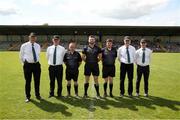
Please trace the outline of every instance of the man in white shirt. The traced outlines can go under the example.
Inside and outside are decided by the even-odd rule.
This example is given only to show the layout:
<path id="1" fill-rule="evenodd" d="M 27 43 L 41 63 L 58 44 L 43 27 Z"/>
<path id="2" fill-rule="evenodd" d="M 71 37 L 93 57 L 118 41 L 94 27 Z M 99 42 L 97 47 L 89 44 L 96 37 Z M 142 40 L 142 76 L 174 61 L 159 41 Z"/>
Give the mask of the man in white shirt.
<path id="1" fill-rule="evenodd" d="M 119 48 L 117 53 L 118 59 L 119 60 L 121 64 L 120 71 L 120 96 L 123 97 L 125 92 L 124 87 L 124 82 L 126 74 L 127 72 L 128 78 L 128 94 L 131 98 L 132 97 L 133 87 L 133 73 L 134 65 L 133 65 L 135 57 L 135 51 L 136 51 L 134 47 L 129 44 L 131 44 L 131 40 L 129 36 L 125 36 L 124 39 L 124 45 Z"/>
<path id="2" fill-rule="evenodd" d="M 139 91 L 140 83 L 142 75 L 144 76 L 144 90 L 145 94 L 144 94 L 147 98 L 148 94 L 148 81 L 150 72 L 150 68 L 149 67 L 151 58 L 152 50 L 151 50 L 145 46 L 147 46 L 147 44 L 146 39 L 141 39 L 140 43 L 141 47 L 141 48 L 136 51 L 135 60 L 136 60 L 137 68 L 137 73 L 136 88 L 136 96 L 139 96 Z"/>
<path id="3" fill-rule="evenodd" d="M 25 88 L 26 98 L 25 102 L 29 102 L 30 101 L 31 93 L 30 95 L 31 88 L 31 84 L 32 74 L 34 77 L 35 92 L 36 98 L 40 100 L 41 98 L 39 91 L 40 81 L 41 69 L 39 61 L 40 49 L 40 45 L 36 43 L 37 38 L 35 34 L 36 33 L 30 33 L 29 37 L 29 41 L 21 45 L 20 52 L 20 59 L 23 64 L 24 76 L 25 80 L 26 80 L 25 84 Z"/>
<path id="4" fill-rule="evenodd" d="M 57 93 L 58 97 L 61 97 L 62 95 L 62 85 L 63 69 L 63 65 L 62 67 L 64 55 L 66 51 L 65 48 L 59 45 L 60 41 L 60 37 L 58 35 L 54 35 L 52 40 L 53 44 L 53 45 L 47 48 L 47 52 L 46 54 L 49 66 L 49 70 L 50 84 L 50 89 L 49 98 L 54 96 L 55 83 L 55 79 L 57 79 L 58 89 L 57 88 Z"/>

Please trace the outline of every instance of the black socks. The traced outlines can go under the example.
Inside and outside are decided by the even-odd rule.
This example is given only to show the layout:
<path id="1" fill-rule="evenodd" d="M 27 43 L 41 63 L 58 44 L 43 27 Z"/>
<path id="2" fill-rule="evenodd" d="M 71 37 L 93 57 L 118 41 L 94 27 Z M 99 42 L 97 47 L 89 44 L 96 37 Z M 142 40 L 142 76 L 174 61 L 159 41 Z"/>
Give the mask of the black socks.
<path id="1" fill-rule="evenodd" d="M 109 84 L 110 94 L 112 94 L 113 87 L 113 83 L 111 83 Z"/>
<path id="2" fill-rule="evenodd" d="M 74 85 L 75 94 L 78 94 L 78 85 Z"/>
<path id="3" fill-rule="evenodd" d="M 103 86 L 104 86 L 104 93 L 107 93 L 107 82 L 105 82 Z"/>
<path id="4" fill-rule="evenodd" d="M 84 95 L 87 95 L 87 91 L 89 86 L 89 83 L 85 83 L 84 86 Z"/>
<path id="5" fill-rule="evenodd" d="M 110 94 L 112 94 L 113 87 L 113 83 L 109 83 Z M 107 82 L 105 82 L 104 85 L 104 92 L 106 95 L 107 91 Z"/>
<path id="6" fill-rule="evenodd" d="M 70 95 L 71 87 L 71 85 L 67 85 L 67 89 L 68 95 Z"/>
<path id="7" fill-rule="evenodd" d="M 98 97 L 99 95 L 100 97 L 99 89 L 99 85 L 98 84 L 94 84 L 95 89 Z"/>

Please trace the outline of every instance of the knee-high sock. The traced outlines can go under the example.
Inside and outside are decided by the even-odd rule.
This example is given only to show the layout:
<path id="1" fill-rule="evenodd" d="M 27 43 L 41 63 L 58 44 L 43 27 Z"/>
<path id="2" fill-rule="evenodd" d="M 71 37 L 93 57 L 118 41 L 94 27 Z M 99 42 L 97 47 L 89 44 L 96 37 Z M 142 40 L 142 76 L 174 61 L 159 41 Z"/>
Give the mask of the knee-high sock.
<path id="1" fill-rule="evenodd" d="M 110 83 L 109 85 L 110 93 L 112 93 L 113 87 L 113 83 Z"/>
<path id="2" fill-rule="evenodd" d="M 98 97 L 100 95 L 99 90 L 99 85 L 98 84 L 94 84 L 94 86 L 96 90 L 96 91 Z"/>
<path id="3" fill-rule="evenodd" d="M 87 95 L 87 91 L 89 86 L 89 83 L 85 83 L 84 86 L 84 94 Z"/>
<path id="4" fill-rule="evenodd" d="M 104 93 L 107 93 L 107 82 L 105 82 L 103 86 L 104 86 Z"/>
<path id="5" fill-rule="evenodd" d="M 75 94 L 78 94 L 78 85 L 74 85 Z"/>
<path id="6" fill-rule="evenodd" d="M 67 91 L 70 96 L 71 86 L 72 85 L 67 85 Z"/>

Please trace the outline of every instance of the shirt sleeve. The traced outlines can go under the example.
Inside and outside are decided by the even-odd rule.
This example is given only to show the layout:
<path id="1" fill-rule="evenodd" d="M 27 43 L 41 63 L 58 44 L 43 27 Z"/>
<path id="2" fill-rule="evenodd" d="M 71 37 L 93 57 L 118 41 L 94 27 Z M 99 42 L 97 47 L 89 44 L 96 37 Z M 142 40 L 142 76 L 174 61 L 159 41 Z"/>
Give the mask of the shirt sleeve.
<path id="1" fill-rule="evenodd" d="M 24 45 L 21 45 L 20 50 L 19 57 L 21 62 L 24 63 L 23 56 L 24 58 Z"/>
<path id="2" fill-rule="evenodd" d="M 136 50 L 134 46 L 133 49 L 133 55 L 134 61 L 135 63 L 135 58 Z"/>
<path id="3" fill-rule="evenodd" d="M 80 53 L 78 53 L 78 61 L 81 62 L 82 62 L 82 59 Z"/>
<path id="4" fill-rule="evenodd" d="M 120 62 L 120 54 L 121 50 L 122 49 L 118 48 L 117 53 L 117 57 Z"/>
<path id="5" fill-rule="evenodd" d="M 82 51 L 82 54 L 86 54 L 87 48 L 88 47 L 84 47 Z"/>
<path id="6" fill-rule="evenodd" d="M 41 47 L 38 43 L 38 55 L 40 59 L 40 57 Z"/>
<path id="7" fill-rule="evenodd" d="M 46 53 L 46 57 L 48 61 L 49 58 L 49 47 L 48 47 Z"/>
<path id="8" fill-rule="evenodd" d="M 65 63 L 67 60 L 66 58 L 67 54 L 65 53 L 63 60 Z"/>
<path id="9" fill-rule="evenodd" d="M 104 56 L 104 48 L 101 49 L 102 57 L 103 59 Z"/>
<path id="10" fill-rule="evenodd" d="M 99 46 L 98 49 L 98 53 L 102 53 L 102 50 Z"/>
<path id="11" fill-rule="evenodd" d="M 41 47 L 38 43 L 38 49 L 39 55 L 41 51 Z"/>
<path id="12" fill-rule="evenodd" d="M 150 52 L 149 55 L 150 53 L 149 58 L 149 62 L 151 62 L 152 56 L 152 52 L 154 51 L 150 50 L 148 51 Z"/>
<path id="13" fill-rule="evenodd" d="M 66 49 L 64 48 L 63 47 L 64 51 L 63 56 L 63 58 L 66 52 Z"/>
<path id="14" fill-rule="evenodd" d="M 138 55 L 138 49 L 135 53 L 135 63 L 137 63 Z"/>
<path id="15" fill-rule="evenodd" d="M 115 59 L 117 56 L 117 51 L 114 47 L 115 55 Z"/>

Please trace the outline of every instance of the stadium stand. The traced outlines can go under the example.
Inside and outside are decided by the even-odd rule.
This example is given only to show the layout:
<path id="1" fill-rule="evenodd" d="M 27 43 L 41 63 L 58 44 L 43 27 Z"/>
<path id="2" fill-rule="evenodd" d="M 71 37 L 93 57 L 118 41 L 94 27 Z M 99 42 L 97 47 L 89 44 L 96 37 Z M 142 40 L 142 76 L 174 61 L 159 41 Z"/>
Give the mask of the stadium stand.
<path id="1" fill-rule="evenodd" d="M 156 42 L 152 41 L 154 40 L 149 40 L 148 43 L 148 47 L 154 51 L 155 52 L 180 52 L 180 42 L 169 42 L 171 43 L 167 42 L 166 43 Z M 21 45 L 24 42 L 8 41 L 1 41 L 0 44 L 0 49 L 1 51 L 5 50 L 10 51 L 17 51 L 19 50 Z M 46 41 L 42 42 L 44 41 L 39 42 L 38 40 L 39 45 L 40 44 L 42 51 L 46 51 L 47 47 L 51 45 L 52 43 L 53 42 Z M 86 41 L 82 42 L 77 42 L 77 49 L 81 50 L 86 45 Z M 117 48 L 121 46 L 122 44 L 123 46 L 123 41 L 121 40 L 117 41 L 116 39 L 114 42 L 114 46 Z M 137 40 L 132 40 L 132 44 L 137 50 L 139 47 L 139 40 L 135 39 Z M 63 46 L 67 49 L 68 47 L 68 42 L 64 42 L 60 44 Z M 105 41 L 102 41 L 104 42 L 97 44 L 100 46 L 104 47 L 105 45 Z M 66 41 L 68 41 L 67 39 Z M 100 45 L 101 44 L 103 45 Z"/>
<path id="2" fill-rule="evenodd" d="M 180 27 L 173 27 L 167 26 L 169 27 L 157 26 L 25 26 L 21 25 L 17 26 L 14 26 L 0 25 L 0 51 L 4 50 L 15 51 L 19 50 L 22 43 L 28 41 L 28 34 L 31 32 L 36 32 L 38 35 L 38 40 L 37 42 L 41 45 L 42 51 L 44 51 L 52 44 L 51 40 L 52 36 L 56 34 L 60 35 L 61 39 L 61 45 L 65 47 L 66 49 L 68 46 L 68 42 L 71 38 L 77 41 L 77 47 L 80 51 L 87 43 L 88 35 L 92 34 L 96 36 L 97 40 L 97 44 L 101 47 L 105 46 L 105 41 L 108 37 L 114 40 L 114 46 L 117 48 L 123 45 L 123 37 L 127 35 L 131 36 L 132 38 L 132 44 L 137 50 L 139 46 L 139 42 L 142 37 L 145 37 L 148 41 L 149 39 L 148 46 L 148 47 L 152 49 L 154 52 L 180 52 Z"/>

